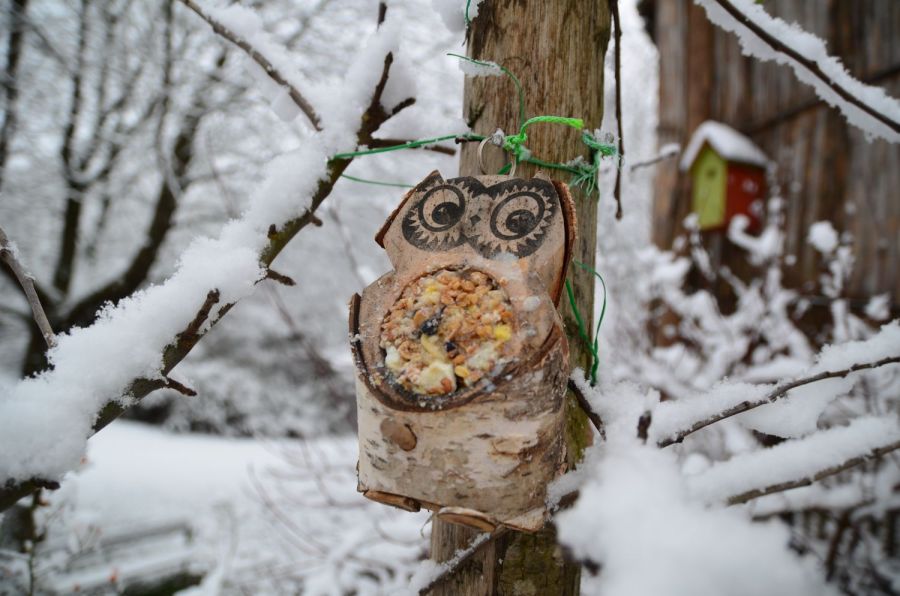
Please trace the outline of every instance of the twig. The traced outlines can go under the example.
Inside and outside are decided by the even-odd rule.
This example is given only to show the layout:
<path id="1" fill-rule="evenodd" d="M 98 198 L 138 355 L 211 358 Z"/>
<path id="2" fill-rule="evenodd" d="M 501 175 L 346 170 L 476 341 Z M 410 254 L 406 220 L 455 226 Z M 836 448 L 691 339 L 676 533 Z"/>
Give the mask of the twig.
<path id="1" fill-rule="evenodd" d="M 789 57 L 796 62 L 801 65 L 831 89 L 845 101 L 852 104 L 867 114 L 885 125 L 895 132 L 900 132 L 900 124 L 858 98 L 824 73 L 816 62 L 808 59 L 763 29 L 727 0 L 713 0 L 727 12 L 733 18 L 749 30 L 761 40 L 775 50 Z"/>
<path id="2" fill-rule="evenodd" d="M 639 417 L 637 428 L 637 436 L 644 444 L 647 441 L 649 428 L 652 422 L 652 415 L 650 411 L 646 411 Z"/>
<path id="3" fill-rule="evenodd" d="M 171 389 L 180 393 L 187 396 L 192 397 L 197 395 L 197 391 L 193 389 L 170 377 L 166 377 L 164 383 L 166 388 Z"/>
<path id="4" fill-rule="evenodd" d="M 317 132 L 322 130 L 319 117 L 310 103 L 285 77 L 269 60 L 246 40 L 208 14 L 193 0 L 181 0 L 181 2 L 193 11 L 211 26 L 214 32 L 236 45 L 258 64 L 272 80 L 286 88 L 292 100 L 305 115 Z"/>
<path id="5" fill-rule="evenodd" d="M 650 166 L 671 158 L 677 156 L 680 150 L 676 145 L 675 150 L 665 151 L 660 152 L 659 154 L 651 158 L 638 162 L 630 164 L 629 170 L 633 172 L 638 169 Z"/>
<path id="6" fill-rule="evenodd" d="M 568 389 L 573 393 L 579 405 L 598 432 L 603 440 L 606 439 L 604 426 L 601 417 L 592 408 L 589 402 L 579 386 L 573 379 L 569 379 L 568 384 Z"/>
<path id="7" fill-rule="evenodd" d="M 271 268 L 267 268 L 265 278 L 286 286 L 295 286 L 296 282 L 290 277 L 284 274 L 278 272 Z"/>
<path id="8" fill-rule="evenodd" d="M 811 476 L 764 487 L 750 490 L 731 497 L 726 501 L 730 505 L 741 504 L 760 497 L 801 487 L 810 485 L 815 482 L 844 471 L 869 461 L 877 459 L 900 448 L 900 440 L 896 442 L 874 449 L 868 454 L 850 459 L 838 465 L 824 469 Z"/>
<path id="9" fill-rule="evenodd" d="M 795 380 L 781 385 L 765 396 L 755 401 L 745 401 L 703 420 L 696 422 L 692 426 L 658 442 L 658 447 L 666 447 L 673 444 L 682 442 L 687 436 L 708 426 L 746 411 L 774 402 L 783 397 L 792 390 L 798 387 L 823 380 L 834 378 L 843 378 L 853 372 L 881 367 L 889 364 L 900 363 L 900 356 L 885 358 L 875 362 L 857 364 L 845 369 L 834 371 L 827 371 L 808 377 Z"/>
<path id="10" fill-rule="evenodd" d="M 622 86 L 621 69 L 621 41 L 622 33 L 618 5 L 618 0 L 609 0 L 609 4 L 612 15 L 615 31 L 614 71 L 615 75 L 615 92 L 616 96 L 615 113 L 617 122 L 618 144 L 618 159 L 621 166 L 624 159 L 624 151 L 621 90 Z M 617 171 L 614 189 L 614 195 L 616 203 L 616 219 L 620 220 L 623 216 L 621 195 L 622 170 L 620 166 Z"/>
<path id="11" fill-rule="evenodd" d="M 502 526 L 495 530 L 490 534 L 483 534 L 476 536 L 466 548 L 457 552 L 450 560 L 444 563 L 441 572 L 430 580 L 424 587 L 419 590 L 420 595 L 427 594 L 430 590 L 444 582 L 460 568 L 465 563 L 500 537 L 509 532 L 506 527 Z"/>
<path id="12" fill-rule="evenodd" d="M 16 252 L 2 228 L 0 228 L 0 260 L 4 261 L 12 271 L 21 286 L 27 301 L 32 311 L 34 320 L 38 326 L 45 341 L 50 349 L 57 344 L 55 335 L 35 289 L 33 277 L 27 273 L 17 257 Z"/>

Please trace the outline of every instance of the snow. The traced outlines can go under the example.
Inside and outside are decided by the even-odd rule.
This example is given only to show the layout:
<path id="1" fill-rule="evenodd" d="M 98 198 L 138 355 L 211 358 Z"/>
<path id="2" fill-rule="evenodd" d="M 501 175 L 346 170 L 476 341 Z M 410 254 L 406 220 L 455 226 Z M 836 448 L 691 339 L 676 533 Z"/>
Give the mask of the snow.
<path id="1" fill-rule="evenodd" d="M 698 156 L 704 145 L 708 144 L 722 157 L 727 160 L 763 167 L 767 166 L 769 160 L 765 153 L 748 138 L 732 128 L 722 123 L 714 121 L 705 121 L 696 129 L 683 153 L 679 166 L 682 171 L 688 170 Z"/>
<path id="2" fill-rule="evenodd" d="M 85 329 L 75 329 L 58 338 L 59 344 L 47 354 L 53 369 L 17 383 L 0 397 L 0 477 L 20 481 L 33 477 L 58 480 L 81 459 L 97 413 L 109 400 L 120 400 L 135 378 L 159 378 L 162 352 L 191 321 L 212 289 L 220 291 L 220 301 L 211 314 L 213 320 L 219 308 L 249 296 L 263 275 L 258 258 L 267 241 L 267 231 L 301 215 L 310 205 L 310 198 L 326 170 L 328 155 L 355 147 L 355 127 L 380 75 L 385 53 L 396 50 L 399 19 L 389 19 L 362 48 L 343 82 L 317 88 L 316 97 L 325 130 L 295 150 L 277 157 L 266 168 L 266 175 L 241 218 L 228 223 L 217 238 L 197 238 L 180 258 L 176 272 L 162 284 L 152 286 L 104 310 L 95 324 Z M 241 34 L 270 49 L 250 11 L 236 5 L 214 13 Z"/>
<path id="3" fill-rule="evenodd" d="M 466 27 L 465 16 L 465 5 L 460 3 L 460 0 L 431 0 L 432 7 L 440 16 L 445 26 L 450 30 L 454 32 L 460 33 L 464 32 Z"/>
<path id="4" fill-rule="evenodd" d="M 854 97 L 858 98 L 876 112 L 884 115 L 896 123 L 900 123 L 900 101 L 887 95 L 883 88 L 864 84 L 850 75 L 838 58 L 828 55 L 826 44 L 823 40 L 803 30 L 795 23 L 789 23 L 769 15 L 764 7 L 749 0 L 731 0 L 736 9 L 752 22 L 801 56 L 814 63 L 827 76 Z M 743 52 L 762 61 L 772 61 L 790 66 L 799 80 L 811 86 L 822 100 L 839 110 L 850 124 L 862 130 L 869 137 L 882 138 L 891 143 L 900 142 L 900 134 L 854 105 L 846 101 L 805 67 L 787 55 L 777 51 L 740 23 L 714 0 L 695 0 L 696 4 L 704 8 L 710 21 L 726 31 L 733 32 L 737 35 Z"/>
<path id="5" fill-rule="evenodd" d="M 169 434 L 140 424 L 120 421 L 92 439 L 85 464 L 58 491 L 50 494 L 45 522 L 49 531 L 48 544 L 70 536 L 110 536 L 122 530 L 184 523 L 193 535 L 191 547 L 134 553 L 138 558 L 99 560 L 87 570 L 102 578 L 117 573 L 150 574 L 171 555 L 188 556 L 193 566 L 208 572 L 202 585 L 187 593 L 197 595 L 225 593 L 281 594 L 292 593 L 339 595 L 356 589 L 361 594 L 407 593 L 406 587 L 428 540 L 422 531 L 427 515 L 402 512 L 365 499 L 355 491 L 356 437 L 337 437 L 305 442 L 296 440 L 264 441 Z M 39 571 L 46 585 L 66 586 L 87 575 L 76 576 L 38 556 Z M 96 548 L 93 541 L 83 542 L 83 549 Z M 75 546 L 71 556 L 80 555 L 82 547 Z"/>
<path id="6" fill-rule="evenodd" d="M 482 0 L 431 0 L 432 7 L 440 16 L 446 27 L 450 30 L 457 33 L 463 33 L 467 27 L 467 22 L 475 19 L 479 12 L 479 6 Z"/>
<path id="7" fill-rule="evenodd" d="M 874 296 L 868 301 L 864 310 L 866 316 L 875 321 L 886 321 L 890 316 L 890 297 L 887 293 Z"/>
<path id="8" fill-rule="evenodd" d="M 653 422 L 649 430 L 650 439 L 657 441 L 673 438 L 680 431 L 689 429 L 692 425 L 745 402 L 764 405 L 738 415 L 736 419 L 744 426 L 781 437 L 794 437 L 806 435 L 816 430 L 818 419 L 832 401 L 851 389 L 859 376 L 852 374 L 844 378 L 829 379 L 797 387 L 776 402 L 768 404 L 766 396 L 775 390 L 781 383 L 757 384 L 724 380 L 706 392 L 682 399 L 660 403 L 653 411 Z M 816 363 L 799 374 L 783 377 L 785 383 L 795 379 L 811 377 L 827 371 L 838 371 L 860 364 L 874 362 L 893 356 L 900 356 L 900 323 L 896 321 L 883 326 L 879 332 L 869 339 L 825 347 L 818 356 Z"/>
<path id="9" fill-rule="evenodd" d="M 690 479 L 690 489 L 694 497 L 707 502 L 725 501 L 730 497 L 749 491 L 800 479 L 811 478 L 817 473 L 846 462 L 854 458 L 868 455 L 875 449 L 900 441 L 900 424 L 890 417 L 861 417 L 851 421 L 847 426 L 823 430 L 802 439 L 782 443 L 770 448 L 737 455 L 726 461 L 715 464 L 708 470 Z"/>
<path id="10" fill-rule="evenodd" d="M 813 223 L 809 228 L 808 239 L 809 243 L 818 251 L 823 254 L 827 254 L 831 253 L 837 248 L 839 241 L 838 235 L 831 222 L 826 220 Z"/>
<path id="11" fill-rule="evenodd" d="M 782 252 L 783 234 L 774 226 L 767 226 L 759 236 L 754 236 L 746 232 L 750 224 L 750 220 L 746 215 L 738 214 L 732 218 L 727 232 L 728 238 L 731 242 L 747 251 L 749 261 L 755 265 L 761 265 L 773 259 Z"/>
<path id="12" fill-rule="evenodd" d="M 781 437 L 797 437 L 809 434 L 817 430 L 819 417 L 836 398 L 849 392 L 860 376 L 852 374 L 846 377 L 830 379 L 810 384 L 791 390 L 788 396 L 773 403 L 739 415 L 738 421 L 746 427 Z M 830 371 L 839 371 L 860 363 L 876 362 L 886 358 L 900 356 L 900 322 L 894 321 L 885 325 L 869 339 L 825 346 L 820 353 L 816 363 L 800 376 L 807 377 Z M 897 365 L 887 365 L 896 369 Z"/>
<path id="13" fill-rule="evenodd" d="M 488 61 L 481 61 L 476 62 L 460 59 L 458 63 L 460 70 L 468 76 L 478 77 L 479 76 L 501 76 L 504 74 L 499 65 L 494 62 Z"/>
<path id="14" fill-rule="evenodd" d="M 579 560 L 589 559 L 602 566 L 595 580 L 596 593 L 636 596 L 702 596 L 775 594 L 788 596 L 835 594 L 834 589 L 824 584 L 810 559 L 802 560 L 787 548 L 791 536 L 784 527 L 777 523 L 755 524 L 739 511 L 708 507 L 692 499 L 673 453 L 642 445 L 633 438 L 591 448 L 584 465 L 590 469 L 590 478 L 580 489 L 580 497 L 573 508 L 557 514 L 556 521 L 560 539 Z"/>

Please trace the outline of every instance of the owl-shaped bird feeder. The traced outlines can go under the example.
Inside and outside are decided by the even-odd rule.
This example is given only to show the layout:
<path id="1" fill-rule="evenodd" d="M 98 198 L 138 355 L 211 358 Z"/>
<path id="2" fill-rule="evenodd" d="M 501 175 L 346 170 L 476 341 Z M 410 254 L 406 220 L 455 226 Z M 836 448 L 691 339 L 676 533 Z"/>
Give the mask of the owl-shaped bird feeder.
<path id="1" fill-rule="evenodd" d="M 445 180 L 436 171 L 408 193 L 376 237 L 395 267 L 351 300 L 350 333 L 356 368 L 359 439 L 358 490 L 371 499 L 410 510 L 429 509 L 445 520 L 490 531 L 499 525 L 532 532 L 544 526 L 546 487 L 564 468 L 565 397 L 569 350 L 557 309 L 575 236 L 575 208 L 565 184 L 538 177 L 527 180 L 508 176 L 461 177 Z"/>

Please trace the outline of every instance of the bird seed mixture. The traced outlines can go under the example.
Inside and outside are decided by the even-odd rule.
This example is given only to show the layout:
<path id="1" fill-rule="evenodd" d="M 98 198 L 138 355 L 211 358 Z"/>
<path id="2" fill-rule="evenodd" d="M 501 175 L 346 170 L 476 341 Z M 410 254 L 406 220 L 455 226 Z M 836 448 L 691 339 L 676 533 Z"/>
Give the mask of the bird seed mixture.
<path id="1" fill-rule="evenodd" d="M 491 277 L 479 271 L 457 271 L 445 269 L 422 277 L 409 285 L 389 311 L 382 323 L 380 345 L 385 354 L 385 364 L 396 382 L 409 391 L 423 395 L 443 395 L 473 385 L 481 379 L 499 371 L 509 360 L 507 352 L 514 327 L 514 316 L 509 298 Z"/>

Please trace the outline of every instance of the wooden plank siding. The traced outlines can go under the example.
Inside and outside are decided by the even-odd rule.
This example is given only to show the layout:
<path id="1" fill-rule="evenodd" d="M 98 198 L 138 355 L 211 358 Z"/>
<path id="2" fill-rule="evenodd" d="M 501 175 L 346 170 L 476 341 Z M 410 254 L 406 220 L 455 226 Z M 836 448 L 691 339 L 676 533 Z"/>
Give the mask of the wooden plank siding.
<path id="1" fill-rule="evenodd" d="M 652 26 L 660 57 L 659 142 L 686 145 L 694 129 L 706 119 L 719 120 L 748 135 L 778 164 L 775 179 L 786 202 L 787 253 L 797 257 L 793 266 L 785 266 L 786 284 L 814 296 L 821 265 L 818 255 L 806 241 L 808 226 L 824 218 L 833 221 L 840 232 L 852 233 L 856 265 L 845 295 L 862 303 L 875 294 L 890 293 L 895 313 L 900 300 L 900 148 L 879 140 L 869 142 L 859 130 L 849 126 L 838 112 L 819 101 L 811 88 L 797 81 L 789 67 L 743 57 L 736 37 L 709 24 L 702 9 L 689 0 L 644 0 L 641 7 Z M 859 79 L 884 87 L 891 96 L 900 97 L 900 3 L 896 0 L 766 0 L 764 9 L 825 39 L 832 54 L 839 56 L 848 70 Z M 678 172 L 675 160 L 661 163 L 657 171 L 653 220 L 653 240 L 667 249 L 682 231 L 681 222 L 690 210 L 689 177 Z"/>

